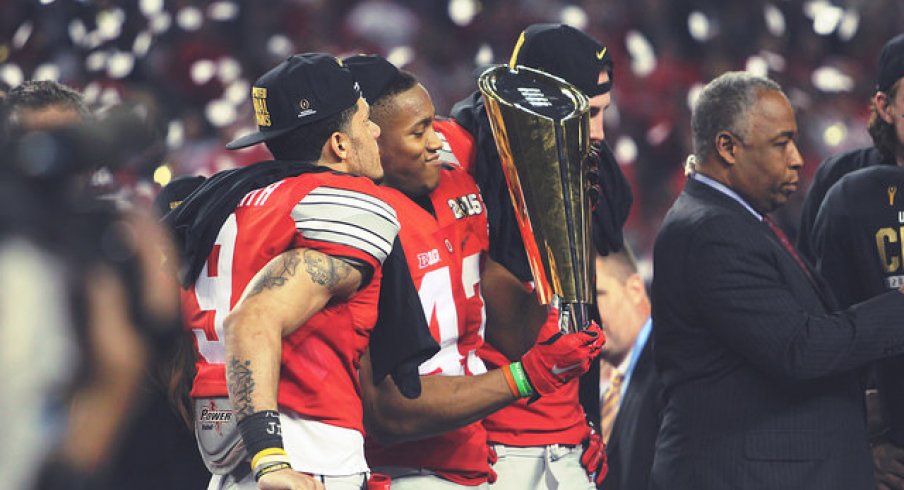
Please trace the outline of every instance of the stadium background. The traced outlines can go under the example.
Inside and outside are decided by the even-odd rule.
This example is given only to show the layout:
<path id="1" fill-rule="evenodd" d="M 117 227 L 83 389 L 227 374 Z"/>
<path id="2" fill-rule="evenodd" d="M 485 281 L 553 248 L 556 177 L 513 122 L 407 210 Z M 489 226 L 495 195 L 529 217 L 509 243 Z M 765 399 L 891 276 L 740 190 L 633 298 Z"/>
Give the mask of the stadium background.
<path id="1" fill-rule="evenodd" d="M 611 48 L 615 64 L 613 104 L 606 117 L 607 138 L 632 185 L 636 199 L 626 233 L 647 268 L 653 240 L 664 212 L 683 186 L 682 165 L 691 148 L 689 133 L 689 102 L 706 81 L 726 70 L 745 69 L 768 75 L 781 83 L 798 111 L 800 146 L 806 163 L 803 188 L 777 217 L 792 235 L 809 178 L 824 156 L 867 144 L 868 99 L 874 91 L 875 65 L 881 45 L 904 27 L 904 0 L 685 0 L 395 0 L 305 0 L 239 1 L 145 0 L 114 1 L 40 0 L 0 0 L 0 80 L 12 86 L 26 79 L 54 79 L 83 91 L 92 108 L 101 109 L 124 100 L 142 105 L 167 145 L 164 157 L 130 173 L 118 173 L 110 183 L 148 199 L 174 175 L 210 173 L 268 157 L 262 147 L 233 153 L 222 149 L 224 143 L 251 128 L 250 82 L 267 69 L 294 52 L 324 51 L 336 54 L 378 53 L 418 75 L 431 92 L 441 115 L 474 89 L 474 71 L 481 65 L 506 62 L 518 33 L 531 22 L 565 22 L 587 31 Z"/>

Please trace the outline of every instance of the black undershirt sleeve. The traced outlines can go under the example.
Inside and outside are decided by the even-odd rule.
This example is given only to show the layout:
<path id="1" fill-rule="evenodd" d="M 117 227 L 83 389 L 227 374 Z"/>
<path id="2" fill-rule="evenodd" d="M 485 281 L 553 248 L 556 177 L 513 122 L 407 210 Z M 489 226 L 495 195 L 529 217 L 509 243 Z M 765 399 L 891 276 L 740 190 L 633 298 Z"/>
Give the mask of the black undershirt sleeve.
<path id="1" fill-rule="evenodd" d="M 387 375 L 391 375 L 402 394 L 410 399 L 420 396 L 421 389 L 418 366 L 439 351 L 439 346 L 431 335 L 417 291 L 414 285 L 400 241 L 396 238 L 391 252 L 384 262 L 377 321 L 370 338 L 370 351 L 372 360 L 374 384 L 379 384 Z"/>

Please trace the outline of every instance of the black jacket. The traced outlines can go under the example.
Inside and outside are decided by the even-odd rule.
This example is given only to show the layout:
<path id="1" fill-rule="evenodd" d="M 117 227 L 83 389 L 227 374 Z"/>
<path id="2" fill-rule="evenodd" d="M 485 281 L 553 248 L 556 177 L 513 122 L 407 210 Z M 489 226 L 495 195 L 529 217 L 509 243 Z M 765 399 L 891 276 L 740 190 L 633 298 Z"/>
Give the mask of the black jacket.
<path id="1" fill-rule="evenodd" d="M 802 256 L 814 263 L 816 258 L 813 251 L 812 240 L 812 228 L 821 204 L 826 194 L 833 185 L 846 174 L 865 167 L 877 165 L 894 165 L 894 163 L 883 159 L 879 151 L 872 147 L 868 147 L 850 151 L 828 158 L 818 168 L 814 176 L 803 204 L 801 211 L 797 242 L 797 248 Z"/>
<path id="2" fill-rule="evenodd" d="M 665 406 L 654 459 L 650 489 L 688 490 L 761 489 L 865 490 L 875 488 L 871 455 L 866 434 L 863 384 L 858 368 L 870 362 L 904 351 L 904 294 L 888 292 L 835 314 L 832 295 L 814 270 L 815 284 L 782 246 L 770 229 L 735 200 L 691 178 L 666 216 L 654 247 L 654 276 L 652 290 L 654 355 L 663 385 Z"/>

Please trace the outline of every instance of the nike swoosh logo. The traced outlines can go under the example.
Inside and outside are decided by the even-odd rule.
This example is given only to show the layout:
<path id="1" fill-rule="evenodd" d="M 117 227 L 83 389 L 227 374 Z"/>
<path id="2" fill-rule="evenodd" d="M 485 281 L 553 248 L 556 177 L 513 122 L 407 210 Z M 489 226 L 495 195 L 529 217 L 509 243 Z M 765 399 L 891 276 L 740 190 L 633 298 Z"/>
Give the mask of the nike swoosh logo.
<path id="1" fill-rule="evenodd" d="M 555 375 L 558 375 L 576 368 L 581 366 L 580 362 L 574 364 L 560 368 L 556 364 L 551 368 L 551 372 Z"/>
<path id="2" fill-rule="evenodd" d="M 607 50 L 607 48 L 603 48 L 603 49 L 597 52 L 596 53 L 596 57 L 598 60 L 602 60 Z"/>

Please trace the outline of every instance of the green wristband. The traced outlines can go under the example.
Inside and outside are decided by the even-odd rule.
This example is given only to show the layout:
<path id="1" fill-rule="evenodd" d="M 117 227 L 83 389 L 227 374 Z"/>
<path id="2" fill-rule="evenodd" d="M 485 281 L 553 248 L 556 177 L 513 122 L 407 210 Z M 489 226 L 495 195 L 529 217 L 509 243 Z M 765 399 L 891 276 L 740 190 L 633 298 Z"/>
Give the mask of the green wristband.
<path id="1" fill-rule="evenodd" d="M 523 369 L 522 363 L 520 361 L 509 364 L 508 367 L 514 379 L 520 395 L 522 397 L 529 397 L 534 396 L 535 392 L 526 375 Z"/>

